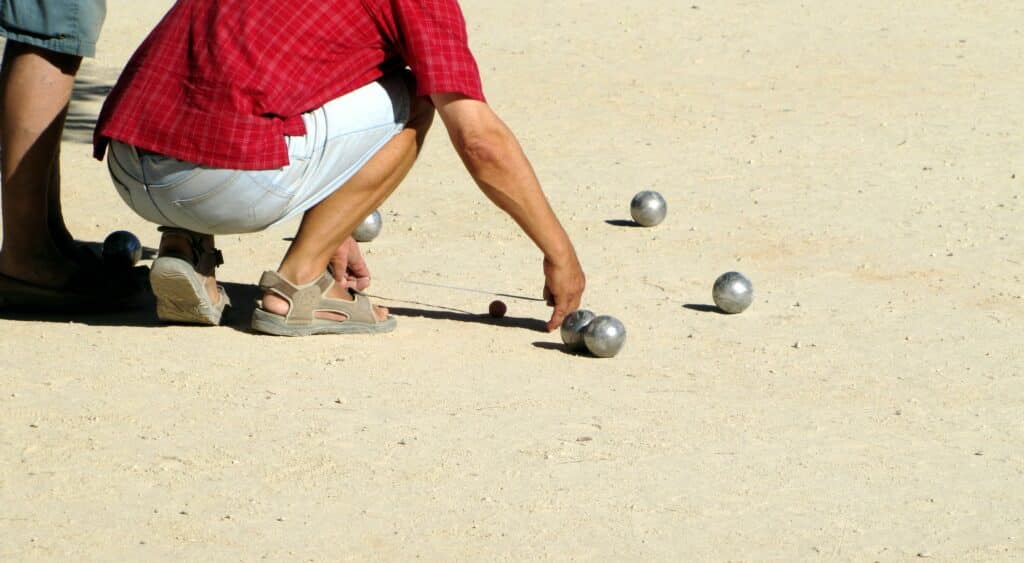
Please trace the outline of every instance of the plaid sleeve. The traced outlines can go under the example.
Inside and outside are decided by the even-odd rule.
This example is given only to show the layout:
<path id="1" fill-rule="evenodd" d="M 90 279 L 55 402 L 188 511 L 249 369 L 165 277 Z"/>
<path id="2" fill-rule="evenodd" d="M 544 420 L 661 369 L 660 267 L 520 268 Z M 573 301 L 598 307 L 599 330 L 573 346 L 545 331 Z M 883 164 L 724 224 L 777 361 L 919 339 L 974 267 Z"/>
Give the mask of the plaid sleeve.
<path id="1" fill-rule="evenodd" d="M 477 64 L 469 48 L 465 21 L 457 0 L 391 0 L 398 36 L 394 38 L 395 45 L 406 64 L 410 67 L 417 82 L 417 95 L 424 96 L 439 93 L 458 93 L 477 100 L 484 100 L 481 80 Z"/>

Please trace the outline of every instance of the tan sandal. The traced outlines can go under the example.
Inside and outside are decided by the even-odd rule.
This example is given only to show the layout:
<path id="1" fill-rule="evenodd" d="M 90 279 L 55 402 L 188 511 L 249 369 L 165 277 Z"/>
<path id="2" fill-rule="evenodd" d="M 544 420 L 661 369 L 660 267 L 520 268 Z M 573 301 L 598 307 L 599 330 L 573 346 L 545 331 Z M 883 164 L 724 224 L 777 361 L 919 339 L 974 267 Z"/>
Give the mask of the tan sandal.
<path id="1" fill-rule="evenodd" d="M 333 276 L 327 271 L 318 279 L 308 284 L 297 286 L 273 271 L 267 271 L 262 274 L 259 286 L 262 291 L 277 295 L 288 302 L 290 308 L 285 316 L 267 312 L 260 303 L 253 313 L 252 328 L 260 332 L 281 336 L 304 336 L 318 334 L 370 334 L 390 332 L 395 328 L 397 322 L 393 315 L 382 321 L 377 319 L 373 306 L 368 297 L 354 290 L 349 290 L 355 300 L 349 301 L 325 297 L 335 283 Z M 344 320 L 317 319 L 316 312 L 336 313 L 345 316 Z"/>
<path id="2" fill-rule="evenodd" d="M 217 266 L 223 264 L 222 254 L 200 235 L 187 230 L 171 227 L 160 227 L 160 232 L 185 237 L 189 240 L 191 255 L 163 254 L 154 260 L 150 273 L 150 282 L 157 305 L 157 315 L 159 319 L 168 322 L 209 325 L 219 325 L 225 307 L 231 304 L 223 286 L 217 285 L 219 299 L 214 303 L 210 298 L 201 276 L 213 276 Z"/>

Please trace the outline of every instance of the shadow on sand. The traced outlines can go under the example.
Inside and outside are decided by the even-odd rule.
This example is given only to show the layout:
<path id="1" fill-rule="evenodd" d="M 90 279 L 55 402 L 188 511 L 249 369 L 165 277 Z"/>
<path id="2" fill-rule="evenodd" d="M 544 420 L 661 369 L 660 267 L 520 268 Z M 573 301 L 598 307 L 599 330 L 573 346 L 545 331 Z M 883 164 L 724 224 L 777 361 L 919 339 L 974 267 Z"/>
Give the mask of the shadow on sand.
<path id="1" fill-rule="evenodd" d="M 569 350 L 564 344 L 554 342 L 536 341 L 531 344 L 536 348 L 545 350 L 556 351 L 568 356 L 578 357 L 588 359 L 598 359 L 584 350 L 576 351 Z"/>
<path id="2" fill-rule="evenodd" d="M 136 306 L 129 310 L 105 313 L 41 313 L 10 311 L 0 311 L 0 318 L 8 320 L 62 323 L 77 323 L 92 326 L 125 326 L 145 328 L 159 328 L 167 325 L 155 316 L 155 299 L 148 293 Z M 414 302 L 423 307 L 390 306 L 389 302 L 411 303 L 407 301 L 374 296 L 377 302 L 388 307 L 391 314 L 398 317 L 421 318 L 475 323 L 501 327 L 523 329 L 546 334 L 546 323 L 539 319 L 520 317 L 510 317 L 494 318 L 486 314 L 477 314 L 466 311 Z M 246 333 L 256 333 L 251 328 L 251 318 L 261 294 L 259 286 L 252 284 L 220 282 L 231 299 L 232 306 L 226 308 L 221 325 Z"/>
<path id="3" fill-rule="evenodd" d="M 726 313 L 715 305 L 701 304 L 684 304 L 683 308 L 694 311 L 698 312 L 707 313 L 715 313 L 723 315 L 726 315 Z"/>
<path id="4" fill-rule="evenodd" d="M 642 226 L 637 223 L 631 220 L 617 219 L 609 219 L 604 222 L 607 224 L 618 227 L 635 228 L 639 228 Z"/>

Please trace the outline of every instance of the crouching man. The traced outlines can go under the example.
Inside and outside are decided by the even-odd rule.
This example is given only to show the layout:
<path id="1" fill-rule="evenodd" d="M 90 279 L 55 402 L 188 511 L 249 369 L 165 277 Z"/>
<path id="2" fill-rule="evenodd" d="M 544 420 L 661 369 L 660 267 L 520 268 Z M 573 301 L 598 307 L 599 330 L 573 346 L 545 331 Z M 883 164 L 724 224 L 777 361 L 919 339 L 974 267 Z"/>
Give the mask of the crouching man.
<path id="1" fill-rule="evenodd" d="M 107 155 L 111 175 L 122 198 L 140 216 L 161 226 L 162 240 L 150 276 L 161 320 L 216 325 L 230 299 L 215 281 L 215 268 L 223 260 L 214 245 L 214 235 L 254 232 L 301 214 L 299 229 L 276 271 L 266 271 L 259 282 L 264 295 L 252 318 L 255 330 L 278 335 L 387 332 L 396 321 L 359 292 L 369 283 L 369 272 L 349 234 L 398 187 L 415 160 L 437 110 L 463 163 L 486 196 L 515 220 L 543 254 L 544 296 L 554 309 L 547 328 L 554 330 L 567 313 L 578 308 L 586 281 L 572 244 L 552 210 L 516 137 L 485 102 L 477 65 L 468 47 L 464 18 L 455 0 L 179 0 L 134 54 L 103 107 L 96 130 L 96 157 Z"/>

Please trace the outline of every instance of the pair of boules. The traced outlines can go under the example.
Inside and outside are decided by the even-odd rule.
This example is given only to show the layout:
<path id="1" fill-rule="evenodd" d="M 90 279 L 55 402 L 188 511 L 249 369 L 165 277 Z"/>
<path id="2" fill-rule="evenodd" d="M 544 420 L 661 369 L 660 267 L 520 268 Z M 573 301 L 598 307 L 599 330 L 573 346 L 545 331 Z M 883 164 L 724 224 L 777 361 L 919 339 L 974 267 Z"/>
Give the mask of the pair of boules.
<path id="1" fill-rule="evenodd" d="M 626 338 L 626 329 L 620 320 L 608 315 L 596 315 L 591 311 L 582 309 L 570 313 L 563 320 L 560 331 L 561 337 L 569 351 L 576 352 L 585 350 L 598 357 L 608 358 L 616 356 L 624 345 Z"/>
<path id="2" fill-rule="evenodd" d="M 738 272 L 730 271 L 718 277 L 713 285 L 712 296 L 717 307 L 722 311 L 729 314 L 741 313 L 751 305 L 753 298 L 753 289 L 750 280 Z M 656 191 L 646 190 L 637 193 L 630 202 L 630 211 L 633 219 L 639 226 L 650 227 L 660 224 L 665 218 L 667 213 L 667 204 L 663 196 Z"/>

